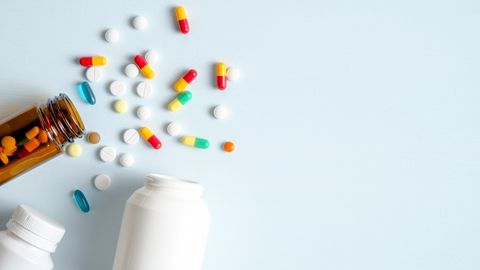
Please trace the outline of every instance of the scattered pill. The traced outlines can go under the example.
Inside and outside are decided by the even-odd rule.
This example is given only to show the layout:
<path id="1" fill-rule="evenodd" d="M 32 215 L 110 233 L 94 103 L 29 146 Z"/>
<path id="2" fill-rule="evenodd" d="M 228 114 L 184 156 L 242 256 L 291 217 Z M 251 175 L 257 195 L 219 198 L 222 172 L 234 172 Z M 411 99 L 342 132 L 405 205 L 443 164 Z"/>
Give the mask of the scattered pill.
<path id="1" fill-rule="evenodd" d="M 90 56 L 86 57 L 81 57 L 79 60 L 80 65 L 87 67 L 96 66 L 102 66 L 107 64 L 107 58 L 103 56 Z"/>
<path id="2" fill-rule="evenodd" d="M 155 73 L 152 68 L 149 64 L 145 59 L 144 57 L 140 55 L 136 55 L 134 58 L 134 61 L 142 73 L 144 77 L 148 79 L 152 79 L 155 77 Z"/>
<path id="3" fill-rule="evenodd" d="M 217 106 L 215 106 L 213 110 L 213 116 L 217 119 L 225 119 L 228 115 L 228 110 L 225 106 L 219 105 Z"/>
<path id="4" fill-rule="evenodd" d="M 146 119 L 150 118 L 151 114 L 151 109 L 145 106 L 141 106 L 137 108 L 136 113 L 137 117 L 142 120 L 146 120 Z"/>
<path id="5" fill-rule="evenodd" d="M 84 81 L 78 84 L 77 85 L 77 90 L 82 100 L 91 105 L 93 105 L 96 103 L 96 99 L 93 91 L 90 85 L 87 81 Z"/>
<path id="6" fill-rule="evenodd" d="M 113 161 L 116 157 L 116 152 L 115 148 L 108 146 L 104 146 L 106 147 L 101 148 L 99 154 L 100 159 L 104 162 L 109 162 Z"/>
<path id="7" fill-rule="evenodd" d="M 240 72 L 238 68 L 230 67 L 227 70 L 227 79 L 230 81 L 237 81 L 240 77 Z"/>
<path id="8" fill-rule="evenodd" d="M 20 159 L 21 159 L 33 152 L 36 149 L 40 146 L 40 142 L 35 138 L 22 145 L 24 146 L 20 149 L 20 150 L 16 152 L 16 156 Z"/>
<path id="9" fill-rule="evenodd" d="M 89 132 L 86 137 L 87 141 L 88 142 L 92 144 L 98 144 L 100 142 L 101 138 L 100 134 L 97 132 Z"/>
<path id="10" fill-rule="evenodd" d="M 129 64 L 125 66 L 124 72 L 128 77 L 133 78 L 139 75 L 139 71 L 136 65 L 134 64 Z"/>
<path id="11" fill-rule="evenodd" d="M 111 183 L 111 179 L 108 175 L 104 174 L 98 174 L 94 179 L 94 185 L 98 190 L 103 191 L 107 190 L 110 187 Z"/>
<path id="12" fill-rule="evenodd" d="M 149 142 L 154 149 L 160 149 L 162 145 L 161 142 L 148 127 L 141 127 L 139 130 L 139 132 L 144 139 Z"/>
<path id="13" fill-rule="evenodd" d="M 217 87 L 220 90 L 225 90 L 227 85 L 227 77 L 226 65 L 222 62 L 218 62 L 220 63 L 217 63 L 216 71 Z"/>
<path id="14" fill-rule="evenodd" d="M 143 81 L 138 84 L 136 88 L 136 92 L 138 96 L 145 98 L 146 98 L 152 95 L 153 89 L 151 83 L 147 81 Z"/>
<path id="15" fill-rule="evenodd" d="M 35 126 L 25 133 L 25 137 L 29 140 L 30 140 L 34 138 L 38 135 L 40 130 L 39 127 Z"/>
<path id="16" fill-rule="evenodd" d="M 120 165 L 124 167 L 130 167 L 135 161 L 134 157 L 131 154 L 125 153 L 120 156 L 119 161 Z"/>
<path id="17" fill-rule="evenodd" d="M 148 23 L 146 18 L 142 16 L 137 16 L 133 18 L 132 22 L 132 26 L 137 30 L 143 30 L 147 27 Z"/>
<path id="18" fill-rule="evenodd" d="M 191 100 L 192 96 L 191 92 L 189 91 L 184 91 L 177 95 L 173 100 L 169 102 L 168 106 L 168 110 L 172 112 L 174 112 L 181 108 L 182 107 L 189 101 Z"/>
<path id="19" fill-rule="evenodd" d="M 116 80 L 112 82 L 111 83 L 109 87 L 110 93 L 115 96 L 121 96 L 125 94 L 126 92 L 126 86 L 124 82 Z"/>
<path id="20" fill-rule="evenodd" d="M 195 69 L 191 69 L 185 74 L 175 83 L 174 88 L 177 92 L 183 92 L 189 85 L 197 76 L 197 72 Z"/>
<path id="21" fill-rule="evenodd" d="M 186 11 L 184 7 L 180 6 L 175 8 L 176 17 L 180 31 L 182 32 L 180 33 L 186 34 L 190 32 L 189 24 Z"/>
<path id="22" fill-rule="evenodd" d="M 119 99 L 120 100 L 116 100 L 113 104 L 113 108 L 115 112 L 120 113 L 125 113 L 128 109 L 128 104 L 125 100 Z"/>
<path id="23" fill-rule="evenodd" d="M 73 198 L 77 206 L 82 212 L 87 213 L 90 211 L 90 207 L 88 202 L 83 192 L 77 189 L 73 193 Z"/>
<path id="24" fill-rule="evenodd" d="M 101 80 L 103 76 L 103 72 L 102 72 L 101 68 L 93 66 L 88 68 L 87 69 L 85 73 L 86 77 L 89 81 L 93 83 L 97 82 Z"/>
<path id="25" fill-rule="evenodd" d="M 235 146 L 233 142 L 229 141 L 228 141 L 224 143 L 223 146 L 223 150 L 226 152 L 233 152 L 235 150 Z"/>
<path id="26" fill-rule="evenodd" d="M 78 143 L 73 143 L 69 145 L 68 145 L 66 150 L 68 155 L 72 157 L 77 157 L 81 155 L 83 151 L 82 148 L 82 146 Z"/>
<path id="27" fill-rule="evenodd" d="M 166 131 L 167 129 L 167 133 L 171 136 L 176 136 L 180 134 L 182 129 L 181 125 L 178 123 L 174 122 L 170 122 L 167 126 Z"/>
<path id="28" fill-rule="evenodd" d="M 152 50 L 148 50 L 145 54 L 145 58 L 148 62 L 148 63 L 152 64 L 156 64 L 158 62 L 159 56 L 157 52 Z"/>
<path id="29" fill-rule="evenodd" d="M 115 29 L 111 29 L 113 28 L 106 30 L 105 34 L 104 35 L 105 40 L 110 43 L 114 43 L 118 42 L 120 36 L 119 32 Z"/>
<path id="30" fill-rule="evenodd" d="M 9 163 L 9 159 L 7 155 L 3 152 L 3 148 L 0 147 L 0 159 L 4 165 L 7 165 Z"/>
<path id="31" fill-rule="evenodd" d="M 39 134 L 37 138 L 38 139 L 40 143 L 46 143 L 48 140 L 48 135 L 46 131 L 45 130 L 41 130 L 40 129 Z"/>
<path id="32" fill-rule="evenodd" d="M 3 148 L 3 152 L 8 156 L 12 156 L 17 150 L 16 140 L 14 137 L 10 136 L 4 136 L 1 140 L 1 142 L 0 142 Z"/>
<path id="33" fill-rule="evenodd" d="M 130 145 L 137 144 L 139 140 L 140 136 L 137 130 L 133 129 L 127 129 L 123 134 L 123 140 L 125 143 Z"/>
<path id="34" fill-rule="evenodd" d="M 209 146 L 209 141 L 206 139 L 201 138 L 193 136 L 183 136 L 181 142 L 182 140 L 182 143 L 188 146 L 204 149 L 207 149 Z"/>

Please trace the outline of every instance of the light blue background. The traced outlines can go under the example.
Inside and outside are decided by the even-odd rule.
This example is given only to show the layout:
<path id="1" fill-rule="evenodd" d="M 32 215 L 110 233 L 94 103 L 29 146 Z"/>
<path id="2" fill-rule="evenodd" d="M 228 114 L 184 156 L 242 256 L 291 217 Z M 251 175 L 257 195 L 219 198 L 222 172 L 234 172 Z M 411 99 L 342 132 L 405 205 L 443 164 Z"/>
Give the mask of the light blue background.
<path id="1" fill-rule="evenodd" d="M 0 223 L 4 225 L 17 203 L 29 204 L 54 217 L 66 226 L 67 233 L 54 257 L 57 270 L 100 270 L 111 269 L 124 204 L 129 195 L 141 185 L 146 172 L 158 172 L 199 181 L 206 187 L 205 198 L 210 206 L 213 218 L 205 265 L 207 270 L 378 269 L 466 269 L 480 269 L 480 125 L 479 48 L 480 2 L 472 0 L 340 1 L 219 1 L 112 1 L 32 1 L 20 0 L 0 2 L 0 112 L 3 117 L 34 101 L 40 101 L 64 91 L 72 96 L 89 130 L 98 130 L 104 136 L 101 143 L 135 155 L 137 165 L 128 169 L 97 161 L 98 147 L 83 142 L 84 154 L 80 158 L 60 157 L 0 187 Z M 107 86 L 114 79 L 123 79 L 129 86 L 126 98 L 131 106 L 149 105 L 155 113 L 147 122 L 164 142 L 164 149 L 154 152 L 145 143 L 127 147 L 119 138 L 123 129 L 141 126 L 131 108 L 126 116 L 112 113 L 111 104 L 115 98 L 108 93 Z M 161 52 L 153 98 L 144 101 L 135 95 L 132 86 L 141 79 L 127 79 L 121 72 L 133 55 L 151 48 Z M 83 77 L 83 69 L 74 61 L 78 56 L 104 53 L 109 59 L 104 80 L 94 86 L 98 101 L 93 107 L 81 102 L 73 87 Z M 165 104 L 175 95 L 170 85 L 187 69 L 198 68 L 199 76 L 192 86 L 194 98 L 184 110 L 173 114 L 166 111 Z M 172 120 L 181 122 L 185 132 L 209 138 L 213 146 L 206 151 L 187 148 L 165 134 L 164 125 Z M 213 88 L 213 64 L 220 60 L 241 69 L 242 81 L 230 84 L 226 93 Z M 191 32 L 187 37 L 178 34 L 171 10 L 177 4 L 185 5 L 190 15 Z M 84 190 L 92 205 L 92 212 L 85 216 L 74 206 L 69 193 L 78 188 Z M 108 173 L 114 180 L 112 187 L 104 193 L 95 190 L 90 180 L 98 173 Z M 229 106 L 231 117 L 225 121 L 213 120 L 209 111 L 216 103 Z M 130 27 L 129 20 L 136 14 L 147 16 L 149 23 L 148 30 L 139 33 Z M 115 45 L 102 41 L 103 30 L 112 26 L 121 32 L 121 41 Z M 226 139 L 235 140 L 238 150 L 232 154 L 222 153 L 219 145 Z"/>

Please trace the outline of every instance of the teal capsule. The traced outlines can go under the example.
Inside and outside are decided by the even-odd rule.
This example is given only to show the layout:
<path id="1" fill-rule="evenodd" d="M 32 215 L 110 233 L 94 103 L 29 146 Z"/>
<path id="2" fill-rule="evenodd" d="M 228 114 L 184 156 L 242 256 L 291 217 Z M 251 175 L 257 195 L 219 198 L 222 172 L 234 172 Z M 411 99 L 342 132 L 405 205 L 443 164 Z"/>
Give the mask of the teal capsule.
<path id="1" fill-rule="evenodd" d="M 90 211 L 90 207 L 88 202 L 83 192 L 77 189 L 78 190 L 75 190 L 73 194 L 73 198 L 75 202 L 78 207 L 82 212 L 87 213 Z"/>
<path id="2" fill-rule="evenodd" d="M 176 96 L 168 105 L 168 110 L 172 111 L 173 112 L 178 110 L 179 109 L 189 101 L 190 101 L 192 97 L 192 93 L 189 91 L 184 91 Z"/>
<path id="3" fill-rule="evenodd" d="M 79 93 L 79 94 L 84 101 L 91 105 L 93 105 L 96 103 L 96 99 L 94 94 L 90 85 L 87 81 L 83 81 L 77 85 L 77 90 Z"/>

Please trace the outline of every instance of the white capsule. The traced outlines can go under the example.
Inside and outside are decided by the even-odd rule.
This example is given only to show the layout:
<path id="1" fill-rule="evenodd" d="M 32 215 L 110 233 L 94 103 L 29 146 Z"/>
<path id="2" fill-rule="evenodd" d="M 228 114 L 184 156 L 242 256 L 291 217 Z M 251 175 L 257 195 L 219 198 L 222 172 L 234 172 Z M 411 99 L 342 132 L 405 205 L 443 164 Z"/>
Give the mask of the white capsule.
<path id="1" fill-rule="evenodd" d="M 139 73 L 139 71 L 136 65 L 134 64 L 129 64 L 125 66 L 124 72 L 128 77 L 132 78 L 136 77 Z"/>
<path id="2" fill-rule="evenodd" d="M 137 16 L 133 18 L 132 22 L 132 26 L 137 30 L 143 30 L 147 27 L 148 23 L 146 18 L 142 16 Z"/>
<path id="3" fill-rule="evenodd" d="M 119 32 L 115 29 L 111 29 L 113 28 L 109 29 L 105 32 L 104 37 L 107 42 L 112 43 L 118 42 L 120 36 Z"/>
<path id="4" fill-rule="evenodd" d="M 137 117 L 142 120 L 146 120 L 146 119 L 150 118 L 151 114 L 151 109 L 145 106 L 141 106 L 137 108 L 136 113 Z"/>
<path id="5" fill-rule="evenodd" d="M 152 95 L 153 91 L 153 88 L 150 82 L 146 81 L 141 81 L 136 87 L 136 91 L 137 95 L 143 98 L 146 98 Z"/>
<path id="6" fill-rule="evenodd" d="M 126 87 L 125 83 L 121 81 L 115 80 L 110 85 L 109 90 L 110 88 L 110 93 L 115 96 L 122 96 L 124 95 L 126 91 Z"/>
<path id="7" fill-rule="evenodd" d="M 167 126 L 166 128 L 167 132 L 170 136 L 176 136 L 180 134 L 182 130 L 182 128 L 180 124 L 175 122 L 170 122 Z"/>
<path id="8" fill-rule="evenodd" d="M 119 159 L 120 164 L 124 167 L 129 167 L 134 164 L 135 160 L 133 156 L 131 154 L 125 153 L 121 155 Z"/>
<path id="9" fill-rule="evenodd" d="M 94 178 L 94 185 L 98 190 L 102 191 L 106 190 L 110 187 L 111 183 L 111 179 L 108 175 L 102 174 L 98 175 Z"/>
<path id="10" fill-rule="evenodd" d="M 233 67 L 229 67 L 227 70 L 227 79 L 230 81 L 237 81 L 240 77 L 240 72 L 238 68 Z"/>
<path id="11" fill-rule="evenodd" d="M 220 120 L 223 119 L 227 118 L 228 114 L 228 110 L 225 106 L 219 105 L 217 106 L 215 106 L 213 110 L 213 115 L 215 118 Z"/>
<path id="12" fill-rule="evenodd" d="M 102 72 L 101 68 L 93 66 L 86 69 L 85 75 L 88 80 L 93 83 L 97 82 L 101 80 L 103 76 L 103 72 Z"/>
<path id="13" fill-rule="evenodd" d="M 101 148 L 100 152 L 99 153 L 100 159 L 104 162 L 109 162 L 113 161 L 116 157 L 116 152 L 115 148 L 108 146 Z"/>
<path id="14" fill-rule="evenodd" d="M 123 134 L 123 141 L 127 144 L 131 145 L 136 144 L 139 142 L 140 136 L 137 130 L 135 129 L 127 129 Z"/>
<path id="15" fill-rule="evenodd" d="M 157 52 L 152 50 L 148 50 L 145 54 L 145 56 L 144 56 L 146 60 L 149 64 L 156 64 L 158 62 L 159 56 Z"/>

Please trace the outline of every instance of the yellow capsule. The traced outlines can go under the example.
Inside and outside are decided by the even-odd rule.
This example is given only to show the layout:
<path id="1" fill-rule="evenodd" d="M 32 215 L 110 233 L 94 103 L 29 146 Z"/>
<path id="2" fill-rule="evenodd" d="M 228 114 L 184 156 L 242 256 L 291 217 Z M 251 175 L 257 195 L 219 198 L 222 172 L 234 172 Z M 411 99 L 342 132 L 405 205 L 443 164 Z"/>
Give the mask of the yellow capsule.
<path id="1" fill-rule="evenodd" d="M 150 65 L 148 65 L 144 67 L 141 70 L 142 74 L 148 79 L 153 79 L 155 76 L 155 72 L 153 70 Z"/>
<path id="2" fill-rule="evenodd" d="M 195 144 L 195 137 L 193 136 L 185 136 L 183 137 L 182 138 L 182 143 L 186 145 L 191 146 L 193 147 Z"/>
<path id="3" fill-rule="evenodd" d="M 26 131 L 25 137 L 29 139 L 30 140 L 34 138 L 38 135 L 40 130 L 39 127 L 36 126 L 34 127 L 27 132 Z"/>
<path id="4" fill-rule="evenodd" d="M 144 139 L 147 140 L 154 135 L 153 131 L 147 127 L 141 127 L 139 130 L 139 132 Z"/>
<path id="5" fill-rule="evenodd" d="M 102 66 L 107 64 L 107 58 L 102 56 L 96 56 L 92 57 L 92 62 L 93 66 Z"/>
<path id="6" fill-rule="evenodd" d="M 181 6 L 180 6 L 175 9 L 177 21 L 183 20 L 187 19 L 187 16 L 185 8 Z"/>
<path id="7" fill-rule="evenodd" d="M 188 83 L 182 78 L 178 80 L 174 86 L 174 89 L 178 92 L 184 91 L 189 84 L 190 83 Z"/>
<path id="8" fill-rule="evenodd" d="M 172 112 L 174 112 L 181 108 L 183 106 L 178 99 L 175 99 L 171 101 L 168 105 L 168 110 Z"/>
<path id="9" fill-rule="evenodd" d="M 217 67 L 216 76 L 227 76 L 227 66 L 222 62 L 221 62 L 217 64 Z"/>

